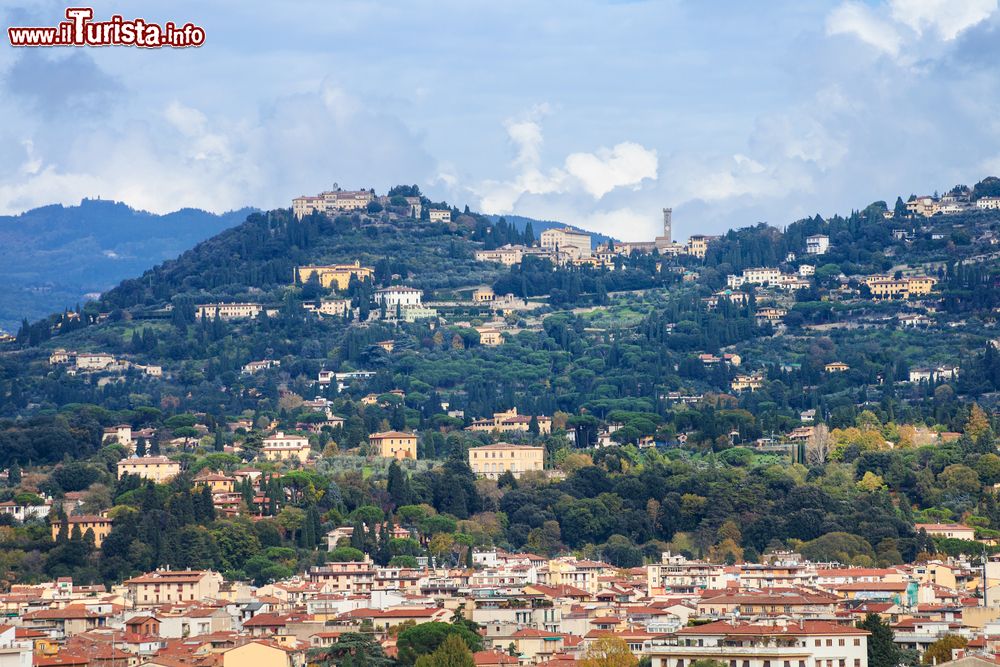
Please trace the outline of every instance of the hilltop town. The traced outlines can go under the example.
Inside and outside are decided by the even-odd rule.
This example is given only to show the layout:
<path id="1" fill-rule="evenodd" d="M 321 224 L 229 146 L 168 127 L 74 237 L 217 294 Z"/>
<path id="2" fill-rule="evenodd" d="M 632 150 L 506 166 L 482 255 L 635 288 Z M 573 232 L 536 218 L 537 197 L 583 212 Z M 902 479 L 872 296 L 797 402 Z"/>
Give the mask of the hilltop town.
<path id="1" fill-rule="evenodd" d="M 890 667 L 962 660 L 994 664 L 1000 651 L 1000 421 L 1000 272 L 1000 180 L 986 179 L 941 195 L 876 202 L 848 214 L 676 239 L 674 227 L 698 228 L 664 207 L 652 241 L 601 240 L 577 227 L 519 225 L 428 199 L 417 186 L 329 191 L 293 199 L 290 208 L 263 212 L 81 306 L 23 326 L 0 343 L 0 600 L 0 665 L 299 667 L 306 665 L 636 665 L 664 667 Z"/>

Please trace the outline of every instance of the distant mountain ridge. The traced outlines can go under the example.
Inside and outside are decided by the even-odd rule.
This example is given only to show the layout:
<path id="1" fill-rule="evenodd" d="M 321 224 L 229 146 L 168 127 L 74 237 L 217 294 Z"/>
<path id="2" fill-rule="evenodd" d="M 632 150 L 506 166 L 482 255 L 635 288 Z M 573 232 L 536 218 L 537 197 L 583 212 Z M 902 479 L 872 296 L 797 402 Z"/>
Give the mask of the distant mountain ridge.
<path id="1" fill-rule="evenodd" d="M 138 275 L 155 264 L 176 256 L 196 244 L 244 221 L 252 207 L 220 214 L 189 208 L 162 215 L 134 209 L 123 203 L 107 200 L 85 199 L 77 206 L 49 205 L 12 216 L 0 216 L 0 283 L 6 287 L 0 293 L 0 329 L 15 331 L 23 318 L 33 320 L 85 301 L 88 295 L 105 291 L 126 278 Z"/>

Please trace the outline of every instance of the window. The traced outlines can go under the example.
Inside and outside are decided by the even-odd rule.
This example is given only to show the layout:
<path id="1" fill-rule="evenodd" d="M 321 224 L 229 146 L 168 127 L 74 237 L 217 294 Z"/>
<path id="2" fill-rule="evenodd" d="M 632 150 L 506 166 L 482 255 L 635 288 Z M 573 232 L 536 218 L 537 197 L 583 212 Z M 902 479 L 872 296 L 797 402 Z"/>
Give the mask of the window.
<path id="1" fill-rule="evenodd" d="M 860 646 L 861 642 L 860 638 L 857 638 L 857 637 L 853 639 L 853 645 L 856 646 Z"/>
<path id="2" fill-rule="evenodd" d="M 845 639 L 841 638 L 839 639 L 838 640 L 838 646 L 845 646 Z"/>
<path id="3" fill-rule="evenodd" d="M 819 647 L 823 644 L 822 643 L 820 639 L 816 639 L 815 642 L 815 646 L 817 647 Z"/>
<path id="4" fill-rule="evenodd" d="M 832 647 L 833 644 L 832 639 L 828 638 L 827 640 L 826 638 L 826 644 L 824 644 L 828 647 Z"/>

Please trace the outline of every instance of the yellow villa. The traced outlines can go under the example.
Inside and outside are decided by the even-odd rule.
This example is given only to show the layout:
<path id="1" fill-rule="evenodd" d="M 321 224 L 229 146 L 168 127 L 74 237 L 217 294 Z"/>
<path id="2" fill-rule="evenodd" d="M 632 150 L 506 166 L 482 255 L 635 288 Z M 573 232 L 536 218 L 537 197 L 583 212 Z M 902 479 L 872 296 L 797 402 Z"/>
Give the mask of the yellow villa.
<path id="1" fill-rule="evenodd" d="M 110 518 L 97 515 L 77 515 L 67 517 L 67 537 L 71 537 L 75 528 L 79 527 L 81 536 L 85 535 L 88 530 L 92 530 L 94 535 L 96 548 L 100 548 L 105 538 L 110 534 L 113 522 Z M 61 527 L 61 522 L 54 520 L 50 527 L 52 539 L 56 541 Z"/>
<path id="2" fill-rule="evenodd" d="M 319 266 L 303 266 L 297 268 L 297 276 L 300 283 L 306 283 L 315 275 L 322 287 L 328 288 L 335 284 L 336 289 L 343 291 L 349 286 L 352 277 L 357 277 L 358 280 L 364 280 L 374 276 L 374 268 L 362 266 L 358 260 L 352 264 Z"/>
<path id="3" fill-rule="evenodd" d="M 519 478 L 525 471 L 542 471 L 544 466 L 544 447 L 540 446 L 520 445 L 503 443 L 470 448 L 468 452 L 468 459 L 470 467 L 477 476 L 485 477 L 491 479 L 497 479 L 504 473 L 509 471 L 515 478 Z"/>
<path id="4" fill-rule="evenodd" d="M 864 282 L 871 292 L 872 298 L 876 300 L 893 299 L 908 299 L 912 296 L 921 296 L 930 294 L 937 281 L 933 277 L 923 276 L 913 276 L 894 279 L 885 275 L 873 275 L 865 278 Z"/>
<path id="5" fill-rule="evenodd" d="M 377 451 L 379 456 L 384 458 L 407 459 L 417 459 L 417 438 L 416 434 L 396 431 L 389 431 L 369 435 L 372 451 Z"/>
<path id="6" fill-rule="evenodd" d="M 212 493 L 232 493 L 235 488 L 235 480 L 221 473 L 208 470 L 207 469 L 194 478 L 194 484 L 200 486 L 207 486 Z"/>
<path id="7" fill-rule="evenodd" d="M 149 456 L 145 457 L 132 457 L 120 460 L 117 465 L 117 474 L 119 479 L 128 474 L 137 475 L 142 478 L 151 480 L 157 483 L 164 483 L 172 479 L 180 473 L 181 468 L 179 463 L 171 460 L 165 456 Z"/>
<path id="8" fill-rule="evenodd" d="M 495 413 L 492 418 L 487 418 L 474 420 L 466 430 L 477 432 L 496 432 L 500 433 L 521 432 L 530 432 L 532 417 L 527 415 L 519 415 L 516 407 L 506 411 Z M 544 415 L 537 415 L 535 419 L 538 425 L 538 432 L 542 435 L 550 435 L 552 428 L 552 418 Z"/>
<path id="9" fill-rule="evenodd" d="M 303 463 L 307 462 L 311 450 L 307 436 L 287 435 L 283 432 L 279 431 L 264 439 L 261 452 L 264 459 L 268 461 L 286 461 L 295 459 Z"/>
<path id="10" fill-rule="evenodd" d="M 501 330 L 491 327 L 484 327 L 475 327 L 475 329 L 480 337 L 480 344 L 484 346 L 497 346 L 502 345 L 504 341 Z"/>

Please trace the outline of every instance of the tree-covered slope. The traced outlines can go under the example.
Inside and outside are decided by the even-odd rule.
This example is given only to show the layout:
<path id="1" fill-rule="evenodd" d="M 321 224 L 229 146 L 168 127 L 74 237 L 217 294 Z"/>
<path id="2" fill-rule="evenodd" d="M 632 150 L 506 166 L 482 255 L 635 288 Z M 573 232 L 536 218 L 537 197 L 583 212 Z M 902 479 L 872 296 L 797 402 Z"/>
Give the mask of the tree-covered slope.
<path id="1" fill-rule="evenodd" d="M 219 215 L 196 209 L 183 209 L 163 216 L 136 210 L 122 203 L 98 200 L 83 200 L 79 206 L 52 205 L 31 210 L 19 215 L 0 217 L 0 282 L 6 288 L 0 292 L 0 329 L 14 330 L 23 318 L 34 320 L 53 312 L 74 306 L 113 286 L 124 278 L 137 275 L 151 266 L 176 256 L 194 244 L 246 219 L 248 208 Z"/>

